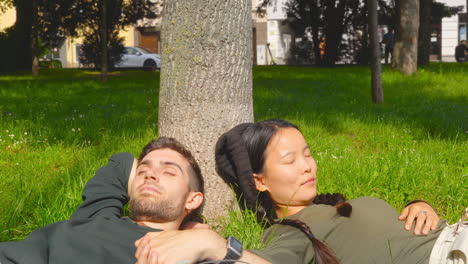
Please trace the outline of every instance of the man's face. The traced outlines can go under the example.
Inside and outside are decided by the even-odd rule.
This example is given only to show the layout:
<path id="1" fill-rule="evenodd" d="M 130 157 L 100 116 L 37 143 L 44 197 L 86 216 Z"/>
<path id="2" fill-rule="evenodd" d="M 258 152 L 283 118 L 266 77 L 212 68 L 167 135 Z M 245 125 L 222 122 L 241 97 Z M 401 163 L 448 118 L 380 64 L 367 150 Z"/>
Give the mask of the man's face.
<path id="1" fill-rule="evenodd" d="M 179 219 L 183 219 L 188 212 L 185 210 L 190 191 L 189 188 L 189 176 L 190 166 L 188 162 L 182 155 L 175 151 L 170 149 L 159 149 L 153 151 L 146 155 L 138 165 L 136 171 L 136 175 L 130 187 L 130 207 L 132 219 L 136 221 L 141 220 L 149 220 L 159 222 L 167 222 Z"/>

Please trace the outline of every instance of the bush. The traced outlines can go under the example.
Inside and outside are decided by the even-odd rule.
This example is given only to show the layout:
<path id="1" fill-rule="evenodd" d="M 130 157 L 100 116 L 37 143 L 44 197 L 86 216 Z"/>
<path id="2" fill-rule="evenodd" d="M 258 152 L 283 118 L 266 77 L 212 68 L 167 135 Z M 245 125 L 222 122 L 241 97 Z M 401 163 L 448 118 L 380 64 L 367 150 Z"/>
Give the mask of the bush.
<path id="1" fill-rule="evenodd" d="M 93 65 L 97 68 L 101 68 L 101 39 L 98 30 L 94 30 L 84 36 L 85 39 L 82 46 L 82 56 L 80 56 L 80 62 L 84 65 Z M 125 48 L 123 44 L 124 39 L 118 36 L 118 31 L 114 31 L 109 35 L 108 44 L 108 67 L 113 68 L 115 64 L 120 62 Z"/>

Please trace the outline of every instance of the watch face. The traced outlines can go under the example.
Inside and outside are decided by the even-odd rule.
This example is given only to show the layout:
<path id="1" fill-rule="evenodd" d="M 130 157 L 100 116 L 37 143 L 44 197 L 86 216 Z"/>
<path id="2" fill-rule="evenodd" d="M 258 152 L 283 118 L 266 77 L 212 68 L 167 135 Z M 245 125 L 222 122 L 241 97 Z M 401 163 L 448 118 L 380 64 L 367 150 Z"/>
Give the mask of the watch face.
<path id="1" fill-rule="evenodd" d="M 229 236 L 228 239 L 228 254 L 231 259 L 238 259 L 242 256 L 242 252 L 243 248 L 241 242 L 235 238 L 231 236 Z"/>
<path id="2" fill-rule="evenodd" d="M 241 243 L 236 238 L 232 237 L 230 237 L 230 247 L 240 253 L 241 253 L 243 248 Z"/>

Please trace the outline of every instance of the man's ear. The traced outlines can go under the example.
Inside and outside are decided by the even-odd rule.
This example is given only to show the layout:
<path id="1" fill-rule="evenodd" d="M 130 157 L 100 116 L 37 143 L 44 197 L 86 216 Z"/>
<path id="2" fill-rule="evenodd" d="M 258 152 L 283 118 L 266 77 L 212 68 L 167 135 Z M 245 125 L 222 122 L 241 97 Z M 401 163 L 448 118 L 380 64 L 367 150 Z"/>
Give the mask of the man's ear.
<path id="1" fill-rule="evenodd" d="M 253 173 L 254 181 L 255 181 L 256 189 L 261 192 L 267 191 L 268 189 L 268 188 L 265 184 L 264 177 L 261 173 L 259 174 Z"/>
<path id="2" fill-rule="evenodd" d="M 201 192 L 189 192 L 189 194 L 186 200 L 185 207 L 188 212 L 190 212 L 199 208 L 203 202 L 204 196 Z"/>
<path id="3" fill-rule="evenodd" d="M 130 197 L 132 197 L 132 186 L 134 178 L 135 178 L 137 165 L 137 161 L 138 160 L 134 159 L 131 171 L 129 176 L 128 183 L 128 190 L 127 190 L 129 198 Z"/>

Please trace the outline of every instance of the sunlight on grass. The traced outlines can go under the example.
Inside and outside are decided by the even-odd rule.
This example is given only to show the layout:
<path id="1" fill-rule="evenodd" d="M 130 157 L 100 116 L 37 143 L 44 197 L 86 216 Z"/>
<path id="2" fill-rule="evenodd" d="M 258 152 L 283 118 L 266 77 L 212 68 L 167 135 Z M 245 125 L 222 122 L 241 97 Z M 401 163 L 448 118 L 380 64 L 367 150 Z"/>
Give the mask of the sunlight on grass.
<path id="1" fill-rule="evenodd" d="M 371 103 L 369 69 L 360 67 L 338 67 L 333 69 L 271 66 L 254 68 L 254 104 L 256 121 L 271 118 L 283 118 L 298 124 L 309 143 L 319 167 L 320 192 L 341 192 L 350 199 L 362 196 L 375 196 L 383 199 L 399 209 L 411 199 L 424 199 L 432 203 L 443 217 L 453 222 L 468 204 L 466 188 L 468 184 L 467 125 L 468 102 L 467 79 L 468 66 L 457 64 L 434 64 L 420 70 L 416 76 L 405 77 L 384 67 L 383 79 L 385 104 L 376 106 Z M 101 83 L 97 72 L 64 69 L 43 71 L 39 79 L 20 74 L 0 76 L 0 213 L 0 241 L 20 240 L 33 230 L 47 224 L 66 219 L 81 202 L 81 192 L 86 182 L 94 173 L 113 154 L 124 151 L 137 155 L 145 144 L 157 135 L 159 72 L 125 71 L 112 73 L 108 83 Z M 250 237 L 251 248 L 262 247 L 258 243 L 262 228 L 249 223 L 254 221 L 251 215 L 233 211 L 227 218 L 216 224 L 220 231 L 243 238 Z"/>

